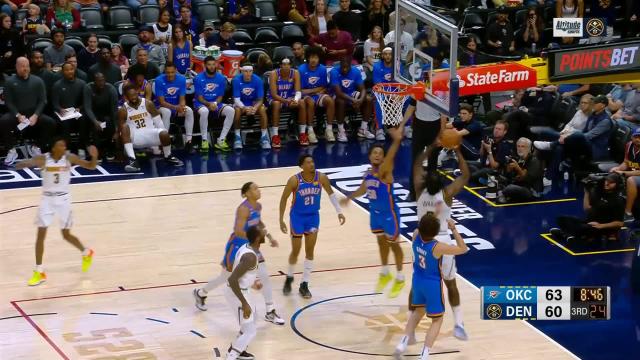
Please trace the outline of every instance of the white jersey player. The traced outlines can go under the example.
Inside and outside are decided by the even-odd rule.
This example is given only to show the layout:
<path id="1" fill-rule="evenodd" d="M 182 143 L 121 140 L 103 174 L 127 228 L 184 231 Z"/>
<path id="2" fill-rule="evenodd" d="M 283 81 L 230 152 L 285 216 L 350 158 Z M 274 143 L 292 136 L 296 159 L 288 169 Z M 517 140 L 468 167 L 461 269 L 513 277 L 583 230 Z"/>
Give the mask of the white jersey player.
<path id="1" fill-rule="evenodd" d="M 255 307 L 251 304 L 249 294 L 249 288 L 255 283 L 258 272 L 258 254 L 259 248 L 265 237 L 265 232 L 260 226 L 251 226 L 246 230 L 247 237 L 249 242 L 241 246 L 238 250 L 235 257 L 232 268 L 232 272 L 228 280 L 228 286 L 225 290 L 225 297 L 233 312 L 235 318 L 239 319 L 240 331 L 238 337 L 232 342 L 230 347 L 226 356 L 226 360 L 245 359 L 254 359 L 254 356 L 246 351 L 249 344 L 256 336 L 257 330 L 254 314 L 255 314 Z"/>
<path id="2" fill-rule="evenodd" d="M 98 157 L 98 152 L 94 145 L 88 148 L 92 161 L 86 161 L 73 154 L 67 153 L 66 143 L 64 139 L 55 139 L 50 152 L 32 158 L 21 162 L 16 165 L 17 170 L 28 167 L 37 167 L 41 169 L 42 185 L 42 196 L 36 220 L 36 224 L 38 228 L 35 253 L 36 257 L 36 266 L 28 285 L 34 286 L 46 281 L 46 276 L 42 262 L 44 250 L 44 245 L 47 229 L 52 222 L 55 215 L 58 216 L 63 238 L 82 252 L 82 271 L 87 272 L 91 265 L 94 251 L 84 246 L 70 231 L 73 222 L 72 217 L 70 189 L 71 171 L 72 165 L 78 165 L 87 169 L 95 169 Z"/>
<path id="3" fill-rule="evenodd" d="M 430 147 L 416 159 L 413 168 L 415 192 L 418 196 L 417 205 L 418 218 L 430 213 L 437 217 L 440 223 L 440 230 L 435 239 L 448 245 L 456 245 L 449 235 L 448 222 L 451 218 L 451 208 L 453 197 L 459 193 L 469 181 L 470 172 L 459 148 L 455 149 L 462 175 L 445 187 L 442 176 L 436 171 L 424 173 L 422 164 L 425 159 L 433 160 L 429 157 L 434 148 Z M 442 277 L 447 288 L 449 301 L 454 317 L 455 323 L 453 332 L 455 337 L 461 340 L 467 340 L 468 337 L 464 328 L 462 309 L 460 305 L 460 297 L 456 282 L 457 272 L 454 255 L 442 255 L 441 266 Z M 405 333 L 414 335 L 409 337 L 404 336 L 396 348 L 397 352 L 401 353 L 405 351 L 407 346 L 415 342 L 415 329 L 422 316 L 418 316 L 418 322 L 407 322 Z M 424 312 L 424 307 L 412 305 L 410 294 L 409 311 L 419 311 Z"/>
<path id="4" fill-rule="evenodd" d="M 119 131 L 124 147 L 125 152 L 129 159 L 128 163 L 125 167 L 125 171 L 130 172 L 140 172 L 140 167 L 135 156 L 134 148 L 146 148 L 158 146 L 162 146 L 166 162 L 174 166 L 182 166 L 183 162 L 171 154 L 171 140 L 168 131 L 153 124 L 162 124 L 160 114 L 154 104 L 139 96 L 138 92 L 132 84 L 126 84 L 123 90 L 125 101 L 124 105 L 119 110 L 118 115 Z"/>

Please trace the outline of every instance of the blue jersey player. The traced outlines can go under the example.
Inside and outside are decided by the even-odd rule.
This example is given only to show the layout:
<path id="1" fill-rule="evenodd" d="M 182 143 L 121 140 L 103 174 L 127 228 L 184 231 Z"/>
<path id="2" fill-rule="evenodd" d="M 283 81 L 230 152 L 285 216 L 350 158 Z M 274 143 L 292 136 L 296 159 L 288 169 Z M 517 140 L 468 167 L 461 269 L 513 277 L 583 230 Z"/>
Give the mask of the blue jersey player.
<path id="1" fill-rule="evenodd" d="M 398 241 L 399 237 L 399 212 L 393 197 L 393 177 L 394 159 L 403 136 L 402 128 L 405 123 L 401 123 L 399 128 L 390 128 L 389 133 L 393 140 L 386 155 L 384 149 L 381 145 L 373 145 L 369 150 L 369 157 L 371 168 L 367 171 L 359 188 L 346 198 L 341 200 L 343 206 L 348 204 L 350 200 L 366 195 L 369 201 L 370 221 L 371 232 L 376 235 L 379 247 L 382 268 L 376 289 L 377 292 L 382 292 L 387 285 L 393 278 L 388 269 L 388 258 L 390 249 L 394 254 L 397 271 L 397 275 L 389 296 L 393 298 L 398 296 L 405 284 L 404 275 L 402 271 L 403 253 Z"/>
<path id="2" fill-rule="evenodd" d="M 302 244 L 302 237 L 305 236 L 305 256 L 303 278 L 299 288 L 299 292 L 303 298 L 312 298 L 308 287 L 314 256 L 314 250 L 317 238 L 320 220 L 319 213 L 322 188 L 326 191 L 337 213 L 340 225 L 344 225 L 345 219 L 329 181 L 325 174 L 316 171 L 314 161 L 311 155 L 305 154 L 299 158 L 298 164 L 302 171 L 294 176 L 290 177 L 281 196 L 279 210 L 281 231 L 286 234 L 288 230 L 284 220 L 284 214 L 288 197 L 293 193 L 293 198 L 290 210 L 290 231 L 292 242 L 292 250 L 289 257 L 289 266 L 283 292 L 286 296 L 290 293 L 295 267 Z"/>
<path id="3" fill-rule="evenodd" d="M 253 182 L 246 182 L 241 189 L 241 193 L 245 200 L 237 207 L 234 229 L 225 247 L 224 256 L 221 263 L 222 270 L 220 275 L 207 283 L 203 288 L 193 290 L 193 293 L 197 308 L 203 311 L 207 311 L 206 300 L 207 294 L 214 289 L 227 281 L 233 269 L 233 265 L 237 251 L 244 245 L 249 243 L 247 236 L 247 231 L 250 227 L 257 226 L 264 230 L 265 227 L 261 220 L 261 215 L 262 205 L 257 201 L 261 198 L 261 193 L 258 185 Z M 259 251 L 256 251 L 258 258 L 258 276 L 259 280 L 254 284 L 254 288 L 261 289 L 265 300 L 266 308 L 265 320 L 278 325 L 284 325 L 284 320 L 278 316 L 275 310 L 272 293 L 272 287 L 263 256 Z M 278 243 L 268 232 L 266 235 L 272 247 L 277 247 Z"/>
<path id="4" fill-rule="evenodd" d="M 336 120 L 337 118 L 339 131 L 338 136 L 338 141 L 346 142 L 347 138 L 344 126 L 344 119 L 347 107 L 352 108 L 356 113 L 361 112 L 362 116 L 361 126 L 358 132 L 357 136 L 361 138 L 374 139 L 375 137 L 369 130 L 368 125 L 371 115 L 371 97 L 367 94 L 361 72 L 358 68 L 352 65 L 350 57 L 346 56 L 340 60 L 340 67 L 335 67 L 330 71 L 331 85 L 335 94 Z"/>
<path id="5" fill-rule="evenodd" d="M 374 63 L 372 72 L 373 84 L 385 83 L 389 83 L 393 81 L 393 50 L 391 47 L 387 47 L 382 50 L 381 57 L 381 61 Z M 382 113 L 380 105 L 374 99 L 374 108 L 375 120 L 377 125 L 376 140 L 381 141 L 385 141 L 384 128 L 382 120 Z"/>
<path id="6" fill-rule="evenodd" d="M 297 109 L 298 113 L 298 120 L 300 133 L 299 138 L 300 145 L 304 146 L 309 145 L 309 141 L 306 131 L 306 118 L 304 102 L 300 101 L 302 96 L 301 92 L 300 77 L 298 70 L 291 68 L 291 59 L 286 58 L 282 59 L 280 68 L 271 72 L 269 82 L 269 88 L 268 101 L 272 111 L 273 126 L 272 129 L 272 144 L 274 148 L 279 147 L 281 141 L 278 132 L 278 128 L 280 117 L 281 108 Z M 314 135 L 314 143 L 318 143 Z"/>
<path id="7" fill-rule="evenodd" d="M 223 127 L 214 147 L 219 150 L 224 151 L 228 151 L 231 149 L 225 140 L 233 124 L 235 113 L 233 107 L 227 104 L 223 103 L 227 85 L 227 80 L 222 74 L 217 71 L 217 65 L 216 61 L 213 57 L 209 56 L 204 59 L 205 71 L 197 75 L 194 80 L 194 88 L 195 92 L 194 103 L 194 108 L 198 112 L 200 121 L 200 134 L 208 134 L 208 123 L 211 114 L 216 120 L 224 116 Z M 201 152 L 208 152 L 209 143 L 204 136 L 201 147 Z"/>
<path id="8" fill-rule="evenodd" d="M 191 145 L 194 123 L 194 116 L 193 111 L 190 107 L 186 105 L 186 79 L 184 75 L 178 74 L 175 64 L 168 62 L 165 66 L 165 73 L 157 77 L 154 83 L 155 91 L 160 107 L 159 109 L 165 129 L 169 129 L 170 125 L 170 121 L 173 115 L 185 118 L 184 123 L 187 140 L 185 146 L 189 149 Z"/>
<path id="9" fill-rule="evenodd" d="M 457 231 L 453 220 L 448 219 L 447 224 L 455 239 L 456 245 L 445 244 L 434 239 L 440 231 L 440 222 L 434 214 L 428 213 L 420 219 L 417 230 L 414 234 L 412 247 L 414 260 L 413 265 L 412 290 L 411 305 L 420 307 L 421 311 L 412 311 L 406 326 L 405 334 L 396 348 L 394 354 L 394 359 L 402 359 L 409 343 L 409 339 L 415 327 L 425 314 L 433 321 L 427 331 L 423 348 L 419 360 L 425 360 L 429 359 L 429 353 L 440 331 L 443 321 L 443 315 L 445 311 L 442 275 L 440 268 L 442 255 L 461 255 L 469 250 L 461 236 Z"/>
<path id="10" fill-rule="evenodd" d="M 268 131 L 267 127 L 268 123 L 266 108 L 263 103 L 264 101 L 264 84 L 261 78 L 253 73 L 253 67 L 250 65 L 245 65 L 241 67 L 241 73 L 233 78 L 232 84 L 235 112 L 234 125 L 235 123 L 235 132 L 234 149 L 242 149 L 241 129 L 240 122 L 242 115 L 253 116 L 258 115 L 260 119 L 261 135 L 260 145 L 264 149 L 271 149 L 271 143 L 268 135 Z"/>
<path id="11" fill-rule="evenodd" d="M 331 96 L 327 94 L 329 85 L 326 67 L 320 63 L 320 50 L 316 47 L 309 47 L 306 51 L 307 63 L 300 65 L 298 69 L 300 73 L 302 93 L 304 99 L 307 118 L 307 125 L 312 125 L 315 114 L 315 107 L 320 106 L 326 108 L 327 123 L 325 135 L 328 142 L 335 142 L 333 130 L 333 126 L 335 111 L 335 104 Z"/>

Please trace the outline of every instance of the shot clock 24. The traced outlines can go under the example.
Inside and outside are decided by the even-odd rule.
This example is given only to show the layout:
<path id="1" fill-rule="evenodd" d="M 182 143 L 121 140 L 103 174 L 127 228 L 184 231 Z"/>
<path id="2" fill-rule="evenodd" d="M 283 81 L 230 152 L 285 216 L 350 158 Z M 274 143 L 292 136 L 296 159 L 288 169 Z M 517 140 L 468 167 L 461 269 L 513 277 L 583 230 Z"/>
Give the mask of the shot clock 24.
<path id="1" fill-rule="evenodd" d="M 488 320 L 600 320 L 610 319 L 610 288 L 605 286 L 558 286 L 554 287 L 542 286 L 486 286 L 481 288 L 482 303 L 481 307 L 483 319 Z"/>

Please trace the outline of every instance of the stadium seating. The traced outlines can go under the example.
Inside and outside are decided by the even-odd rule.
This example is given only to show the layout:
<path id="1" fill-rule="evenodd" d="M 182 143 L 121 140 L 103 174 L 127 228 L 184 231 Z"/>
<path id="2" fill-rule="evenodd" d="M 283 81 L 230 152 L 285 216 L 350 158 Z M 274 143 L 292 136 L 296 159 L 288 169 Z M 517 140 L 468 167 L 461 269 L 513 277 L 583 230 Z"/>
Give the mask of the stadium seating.
<path id="1" fill-rule="evenodd" d="M 269 54 L 266 49 L 262 48 L 251 48 L 245 52 L 245 59 L 252 63 L 253 65 L 257 64 L 258 58 L 261 54 L 265 54 L 265 55 L 269 56 Z"/>
<path id="2" fill-rule="evenodd" d="M 256 29 L 254 39 L 255 43 L 265 45 L 276 45 L 280 43 L 280 39 L 274 28 L 270 27 L 261 27 Z"/>
<path id="3" fill-rule="evenodd" d="M 110 21 L 108 22 L 112 28 L 119 29 L 130 29 L 136 27 L 134 25 L 130 8 L 126 6 L 112 6 L 108 12 Z"/>
<path id="4" fill-rule="evenodd" d="M 306 41 L 304 33 L 300 26 L 293 24 L 285 25 L 282 29 L 281 34 L 281 38 L 283 45 L 287 45 L 291 46 L 294 42 L 298 41 L 306 43 Z"/>
<path id="5" fill-rule="evenodd" d="M 123 53 L 125 56 L 129 56 L 133 47 L 139 43 L 139 40 L 137 36 L 133 34 L 124 34 L 119 37 L 118 41 L 122 47 L 123 49 Z"/>
<path id="6" fill-rule="evenodd" d="M 273 2 L 269 0 L 256 0 L 255 5 L 256 11 L 256 15 L 259 10 L 259 15 L 260 20 L 266 22 L 273 21 L 277 21 L 277 14 L 275 8 L 275 6 Z"/>
<path id="7" fill-rule="evenodd" d="M 156 5 L 141 5 L 138 10 L 138 22 L 142 24 L 148 25 L 152 25 L 156 23 L 159 17 L 160 11 L 159 7 Z"/>
<path id="8" fill-rule="evenodd" d="M 272 59 L 273 62 L 278 64 L 280 63 L 282 59 L 286 58 L 293 59 L 294 55 L 291 47 L 289 46 L 279 46 L 275 48 L 274 48 L 273 52 Z"/>
<path id="9" fill-rule="evenodd" d="M 100 9 L 92 8 L 84 8 L 80 10 L 80 16 L 84 22 L 86 30 L 103 30 L 104 28 L 103 19 L 102 14 Z"/>
<path id="10" fill-rule="evenodd" d="M 65 39 L 64 43 L 72 47 L 76 53 L 77 55 L 85 46 L 83 42 L 79 37 L 73 36 L 67 36 Z"/>
<path id="11" fill-rule="evenodd" d="M 613 127 L 609 143 L 609 152 L 610 154 L 609 159 L 595 162 L 595 164 L 600 171 L 606 172 L 623 161 L 625 154 L 625 145 L 631 138 L 631 130 L 625 126 L 618 126 L 617 121 L 612 121 Z"/>
<path id="12" fill-rule="evenodd" d="M 107 36 L 102 35 L 98 35 L 98 43 L 100 48 L 104 47 L 109 48 L 111 48 L 112 44 L 112 43 L 111 39 Z"/>
<path id="13" fill-rule="evenodd" d="M 38 38 L 32 42 L 30 46 L 32 50 L 37 50 L 41 52 L 45 52 L 43 50 L 52 45 L 52 40 L 48 38 Z"/>
<path id="14" fill-rule="evenodd" d="M 197 5 L 196 12 L 201 22 L 210 21 L 214 23 L 220 23 L 221 21 L 220 14 L 220 10 L 217 4 L 209 2 L 202 2 Z"/>

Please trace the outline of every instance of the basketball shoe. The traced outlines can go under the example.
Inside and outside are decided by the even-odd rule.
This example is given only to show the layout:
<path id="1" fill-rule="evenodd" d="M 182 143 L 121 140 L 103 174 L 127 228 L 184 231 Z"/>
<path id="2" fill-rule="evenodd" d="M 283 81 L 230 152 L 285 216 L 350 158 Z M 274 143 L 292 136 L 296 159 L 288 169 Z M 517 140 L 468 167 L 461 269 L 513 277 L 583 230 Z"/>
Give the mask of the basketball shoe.
<path id="1" fill-rule="evenodd" d="M 87 272 L 91 266 L 92 264 L 92 260 L 94 255 L 94 251 L 92 249 L 88 249 L 88 251 L 87 255 L 83 255 L 82 258 L 82 270 L 83 272 Z"/>
<path id="2" fill-rule="evenodd" d="M 376 292 L 383 292 L 386 287 L 388 284 L 393 278 L 394 277 L 390 274 L 392 273 L 382 274 L 382 272 L 379 276 L 379 279 L 376 288 Z"/>
<path id="3" fill-rule="evenodd" d="M 199 310 L 203 311 L 207 311 L 207 307 L 206 302 L 207 296 L 201 296 L 199 293 L 199 289 L 197 288 L 192 291 L 195 301 L 195 305 Z"/>
<path id="4" fill-rule="evenodd" d="M 293 283 L 294 277 L 292 276 L 287 276 L 285 282 L 283 289 L 283 293 L 284 295 L 288 295 L 290 294 L 292 289 L 291 287 L 292 281 Z"/>
<path id="5" fill-rule="evenodd" d="M 30 286 L 35 286 L 40 284 L 46 281 L 46 274 L 43 272 L 39 272 L 34 270 L 32 276 L 28 282 L 29 287 Z"/>
<path id="6" fill-rule="evenodd" d="M 312 296 L 312 295 L 308 288 L 308 283 L 306 282 L 302 282 L 299 287 L 299 292 L 302 297 L 306 299 L 310 299 Z"/>
<path id="7" fill-rule="evenodd" d="M 275 309 L 268 312 L 265 315 L 265 321 L 267 321 L 273 323 L 277 325 L 284 325 L 285 323 L 284 319 L 283 319 L 276 313 Z"/>
<path id="8" fill-rule="evenodd" d="M 390 299 L 391 298 L 394 298 L 398 296 L 405 285 L 405 281 L 396 279 L 389 294 Z"/>

